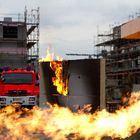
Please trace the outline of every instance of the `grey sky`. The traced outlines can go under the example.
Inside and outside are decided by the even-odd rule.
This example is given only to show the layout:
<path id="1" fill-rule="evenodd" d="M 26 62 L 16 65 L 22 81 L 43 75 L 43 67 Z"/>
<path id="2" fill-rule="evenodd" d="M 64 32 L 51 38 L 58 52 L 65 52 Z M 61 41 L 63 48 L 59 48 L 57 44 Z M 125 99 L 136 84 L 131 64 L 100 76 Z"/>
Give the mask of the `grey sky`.
<path id="1" fill-rule="evenodd" d="M 51 46 L 52 50 L 58 55 L 62 56 L 64 58 L 68 59 L 71 57 L 66 56 L 65 53 L 94 53 L 93 45 L 94 39 L 97 34 L 97 27 L 99 27 L 98 30 L 101 31 L 105 29 L 109 29 L 109 24 L 116 24 L 121 23 L 127 21 L 130 14 L 135 14 L 136 12 L 140 12 L 139 8 L 140 4 L 140 0 L 82 0 L 4 0 L 0 0 L 0 13 L 23 13 L 25 5 L 27 6 L 27 9 L 33 8 L 40 7 L 41 20 L 40 23 L 40 56 L 45 56 L 45 53 L 48 46 Z"/>

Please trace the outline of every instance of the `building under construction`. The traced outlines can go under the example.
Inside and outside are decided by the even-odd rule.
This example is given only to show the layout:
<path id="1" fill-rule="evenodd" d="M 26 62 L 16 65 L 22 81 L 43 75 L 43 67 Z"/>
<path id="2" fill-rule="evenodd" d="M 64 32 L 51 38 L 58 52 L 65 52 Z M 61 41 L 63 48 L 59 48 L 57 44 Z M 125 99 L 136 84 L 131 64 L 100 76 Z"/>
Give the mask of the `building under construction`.
<path id="1" fill-rule="evenodd" d="M 97 56 L 106 59 L 106 101 L 107 105 L 110 109 L 110 111 L 115 108 L 117 108 L 122 102 L 123 95 L 124 97 L 129 96 L 129 93 L 140 89 L 140 18 L 139 16 L 134 19 L 120 25 L 113 27 L 110 33 L 108 34 L 98 34 L 98 38 L 102 42 L 99 42 L 96 46 L 98 51 Z"/>
<path id="2" fill-rule="evenodd" d="M 0 14 L 0 68 L 8 67 L 15 68 L 23 68 L 28 65 L 26 64 L 33 65 L 37 65 L 37 63 L 36 63 L 39 57 L 39 25 L 40 19 L 39 12 L 39 8 L 35 9 L 32 9 L 29 13 L 25 7 L 25 9 L 24 14 Z"/>

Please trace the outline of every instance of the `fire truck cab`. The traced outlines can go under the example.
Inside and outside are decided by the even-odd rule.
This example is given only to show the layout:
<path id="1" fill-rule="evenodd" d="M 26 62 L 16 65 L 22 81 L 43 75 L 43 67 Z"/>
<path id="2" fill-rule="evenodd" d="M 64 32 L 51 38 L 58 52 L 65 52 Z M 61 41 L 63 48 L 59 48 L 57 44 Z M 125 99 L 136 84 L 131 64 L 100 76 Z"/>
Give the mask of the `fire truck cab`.
<path id="1" fill-rule="evenodd" d="M 36 72 L 35 72 L 32 70 L 7 70 L 9 71 L 4 71 L 1 73 L 0 86 L 0 107 L 5 106 L 12 104 L 20 104 L 23 106 L 34 106 L 39 104 L 39 83 L 36 81 L 38 80 Z"/>

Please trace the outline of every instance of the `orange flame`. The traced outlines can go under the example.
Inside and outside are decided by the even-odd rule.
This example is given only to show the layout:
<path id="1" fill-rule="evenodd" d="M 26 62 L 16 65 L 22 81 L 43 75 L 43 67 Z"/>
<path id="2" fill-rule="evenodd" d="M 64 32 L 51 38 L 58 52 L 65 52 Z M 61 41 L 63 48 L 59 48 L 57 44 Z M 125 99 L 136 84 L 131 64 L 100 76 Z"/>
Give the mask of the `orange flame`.
<path id="1" fill-rule="evenodd" d="M 68 92 L 68 80 L 65 80 L 64 82 L 63 75 L 63 68 L 62 63 L 63 59 L 57 56 L 56 59 L 56 61 L 54 61 L 54 54 L 49 52 L 49 50 L 47 50 L 47 54 L 46 57 L 38 61 L 41 62 L 50 62 L 50 66 L 55 73 L 56 77 L 53 77 L 52 79 L 53 85 L 57 87 L 57 89 L 58 93 L 62 95 L 67 96 Z"/>
<path id="2" fill-rule="evenodd" d="M 47 139 L 49 138 L 55 140 L 63 140 L 70 139 L 75 140 L 81 138 L 87 140 L 101 140 L 103 137 L 108 136 L 114 138 L 125 138 L 129 137 L 134 133 L 140 128 L 140 110 L 139 112 L 140 102 L 139 100 L 140 96 L 140 92 L 138 93 L 133 93 L 130 99 L 129 106 L 125 108 L 121 108 L 121 109 L 114 113 L 110 113 L 105 110 L 99 111 L 93 114 L 87 113 L 80 111 L 76 113 L 72 112 L 67 108 L 60 107 L 56 105 L 50 107 L 46 109 L 41 109 L 36 107 L 31 110 L 23 109 L 18 111 L 18 107 L 13 106 L 9 106 L 1 110 L 0 111 L 0 139 L 7 140 L 18 140 L 16 139 L 25 140 L 32 140 Z"/>
<path id="3" fill-rule="evenodd" d="M 57 86 L 57 91 L 61 94 L 65 96 L 67 96 L 68 92 L 68 85 L 67 87 L 68 83 L 68 81 L 67 79 L 64 83 L 63 79 L 62 74 L 63 76 L 62 71 L 63 73 L 62 61 L 58 60 L 60 61 L 52 61 L 51 60 L 50 65 L 52 69 L 55 73 L 56 77 L 53 77 L 52 80 L 54 85 Z"/>

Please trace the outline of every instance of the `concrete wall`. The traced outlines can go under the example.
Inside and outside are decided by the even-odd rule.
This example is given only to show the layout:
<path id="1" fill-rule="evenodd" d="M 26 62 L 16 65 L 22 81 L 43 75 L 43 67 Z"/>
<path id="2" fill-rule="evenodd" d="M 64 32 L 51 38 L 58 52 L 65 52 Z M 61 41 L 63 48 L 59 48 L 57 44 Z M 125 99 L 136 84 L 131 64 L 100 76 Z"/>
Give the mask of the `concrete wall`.
<path id="1" fill-rule="evenodd" d="M 132 39 L 140 39 L 140 17 L 137 17 L 137 18 L 126 23 L 121 26 L 121 38 Z"/>
<path id="2" fill-rule="evenodd" d="M 3 26 L 14 26 L 18 28 L 18 37 L 16 38 L 9 39 L 12 40 L 26 40 L 26 35 L 27 37 L 26 31 L 26 27 L 24 23 L 23 24 L 11 23 L 4 23 L 0 25 L 0 39 L 3 39 Z M 5 40 L 9 40 L 8 38 Z"/>
<path id="3" fill-rule="evenodd" d="M 27 48 L 25 48 L 26 46 L 26 28 L 25 24 L 19 24 L 12 22 L 14 23 L 6 23 L 8 22 L 1 24 L 0 27 L 0 68 L 6 67 L 9 66 L 12 68 L 21 68 L 26 67 L 27 63 Z M 17 37 L 18 38 L 3 38 L 3 26 L 13 26 L 18 28 Z"/>
<path id="4" fill-rule="evenodd" d="M 105 109 L 106 106 L 105 97 L 106 99 L 105 95 L 105 91 L 106 81 L 105 68 L 106 67 L 105 64 L 105 59 L 101 59 L 100 62 L 100 107 L 101 109 Z"/>
<path id="5" fill-rule="evenodd" d="M 23 25 L 18 25 L 18 39 L 21 40 L 26 40 L 27 35 L 26 32 L 26 27 Z"/>
<path id="6" fill-rule="evenodd" d="M 0 53 L 5 54 L 3 53 L 8 54 L 16 54 L 14 55 L 18 54 L 22 54 L 20 55 L 25 54 L 27 53 L 27 49 L 24 47 L 23 43 L 19 43 L 21 44 L 14 42 L 1 42 L 0 45 Z"/>
<path id="7" fill-rule="evenodd" d="M 4 38 L 3 37 L 3 27 L 4 26 L 0 25 L 0 39 Z"/>
<path id="8" fill-rule="evenodd" d="M 70 108 L 74 111 L 75 111 L 84 107 L 83 106 L 87 104 L 91 104 L 93 109 L 91 110 L 94 111 L 99 107 L 101 108 L 105 108 L 105 60 L 99 60 L 89 59 L 85 60 L 73 60 L 65 61 L 63 65 L 67 76 L 68 76 L 68 87 L 69 91 L 68 96 L 64 96 L 59 94 L 56 90 L 56 87 L 54 87 L 51 80 L 53 76 L 55 76 L 54 72 L 50 69 L 49 62 L 46 62 L 40 63 L 41 81 L 40 90 L 41 88 L 41 95 L 40 106 L 44 106 L 44 102 L 56 103 L 60 105 L 61 106 L 66 106 Z M 46 98 L 46 100 L 43 99 Z"/>

